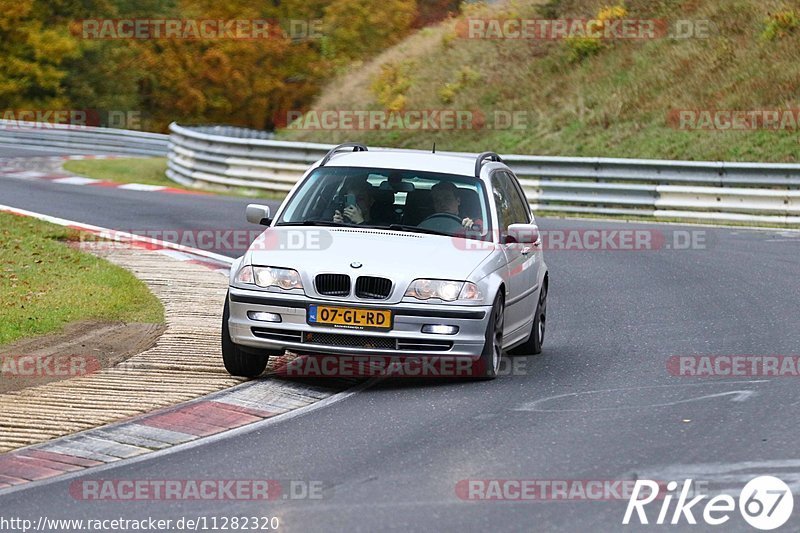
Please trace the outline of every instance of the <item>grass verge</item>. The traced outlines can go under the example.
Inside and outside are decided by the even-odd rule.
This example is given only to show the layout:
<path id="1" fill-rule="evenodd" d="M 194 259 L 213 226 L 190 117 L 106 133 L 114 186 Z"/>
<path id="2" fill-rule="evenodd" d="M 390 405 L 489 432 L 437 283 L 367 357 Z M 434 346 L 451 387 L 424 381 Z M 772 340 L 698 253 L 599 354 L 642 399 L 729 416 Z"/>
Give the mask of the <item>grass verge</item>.
<path id="1" fill-rule="evenodd" d="M 66 242 L 77 240 L 78 232 L 37 220 L 0 212 L 0 341 L 0 346 L 22 338 L 59 331 L 68 323 L 92 319 L 111 321 L 164 324 L 164 305 L 133 274 L 102 259 L 69 247 Z"/>
<path id="2" fill-rule="evenodd" d="M 167 167 L 166 158 L 136 158 L 71 160 L 64 163 L 63 168 L 68 171 L 85 177 L 121 183 L 135 183 L 180 188 L 185 188 L 166 177 L 165 172 Z"/>

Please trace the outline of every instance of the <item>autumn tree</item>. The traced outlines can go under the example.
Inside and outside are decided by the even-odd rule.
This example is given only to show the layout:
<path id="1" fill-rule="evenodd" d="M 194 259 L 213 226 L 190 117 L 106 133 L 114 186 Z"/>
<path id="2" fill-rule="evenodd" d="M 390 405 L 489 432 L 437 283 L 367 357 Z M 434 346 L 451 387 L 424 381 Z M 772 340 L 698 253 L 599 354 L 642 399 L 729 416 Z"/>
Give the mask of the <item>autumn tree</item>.
<path id="1" fill-rule="evenodd" d="M 340 65 L 353 60 L 365 59 L 402 40 L 410 31 L 417 15 L 417 0 L 383 0 L 376 2 L 369 0 L 341 0 L 329 4 L 325 10 L 325 31 L 323 39 L 323 50 L 326 57 Z"/>
<path id="2" fill-rule="evenodd" d="M 0 106 L 5 109 L 64 108 L 70 106 L 62 83 L 67 74 L 63 64 L 68 59 L 79 54 L 78 44 L 64 25 L 47 25 L 33 0 L 0 0 Z"/>
<path id="3" fill-rule="evenodd" d="M 404 38 L 415 27 L 442 18 L 457 7 L 460 0 L 433 0 L 419 9 L 415 0 L 283 0 L 277 1 L 219 0 L 0 0 L 0 109 L 58 109 L 140 111 L 147 128 L 163 132 L 170 122 L 231 124 L 270 129 L 281 112 L 306 109 L 326 82 L 352 61 L 367 59 Z M 299 29 L 300 33 L 270 32 L 269 37 L 250 40 L 227 39 L 89 39 L 81 33 L 83 19 L 131 19 L 135 18 L 163 19 L 272 20 L 284 30 Z"/>

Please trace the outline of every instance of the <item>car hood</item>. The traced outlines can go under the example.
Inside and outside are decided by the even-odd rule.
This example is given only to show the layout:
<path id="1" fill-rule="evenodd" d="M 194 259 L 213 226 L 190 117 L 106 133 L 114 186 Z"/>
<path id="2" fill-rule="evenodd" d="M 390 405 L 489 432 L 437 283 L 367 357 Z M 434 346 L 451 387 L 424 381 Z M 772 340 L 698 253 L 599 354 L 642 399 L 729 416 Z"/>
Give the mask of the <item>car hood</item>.
<path id="1" fill-rule="evenodd" d="M 348 228 L 272 227 L 263 232 L 253 243 L 248 253 L 252 265 L 292 268 L 307 276 L 322 272 L 397 277 L 465 280 L 495 249 L 494 244 L 443 236 L 383 230 Z M 357 270 L 352 264 L 361 264 Z"/>

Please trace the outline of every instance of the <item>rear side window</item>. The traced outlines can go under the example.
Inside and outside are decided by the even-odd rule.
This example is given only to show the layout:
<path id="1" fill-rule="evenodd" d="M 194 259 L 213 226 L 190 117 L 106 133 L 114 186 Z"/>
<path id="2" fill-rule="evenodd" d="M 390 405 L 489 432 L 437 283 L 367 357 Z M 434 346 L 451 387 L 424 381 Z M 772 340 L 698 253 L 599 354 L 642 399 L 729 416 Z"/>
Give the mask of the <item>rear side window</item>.
<path id="1" fill-rule="evenodd" d="M 492 181 L 493 195 L 498 215 L 498 220 L 501 230 L 506 230 L 510 224 L 526 224 L 530 222 L 529 213 L 529 209 L 527 203 L 521 196 L 519 191 L 514 182 L 514 177 L 504 171 L 497 171 L 492 176 Z"/>

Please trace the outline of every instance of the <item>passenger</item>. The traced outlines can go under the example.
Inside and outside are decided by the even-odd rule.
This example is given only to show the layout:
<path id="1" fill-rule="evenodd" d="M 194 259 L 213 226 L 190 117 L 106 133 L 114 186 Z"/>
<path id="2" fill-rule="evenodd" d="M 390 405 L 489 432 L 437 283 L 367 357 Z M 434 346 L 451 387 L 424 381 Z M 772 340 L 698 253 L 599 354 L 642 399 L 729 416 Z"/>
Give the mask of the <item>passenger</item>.
<path id="1" fill-rule="evenodd" d="M 336 209 L 333 216 L 333 222 L 340 223 L 362 224 L 369 223 L 371 219 L 371 208 L 375 201 L 371 185 L 365 181 L 357 181 L 346 184 L 345 194 L 354 196 L 356 202 L 351 205 L 345 205 L 342 210 Z"/>

